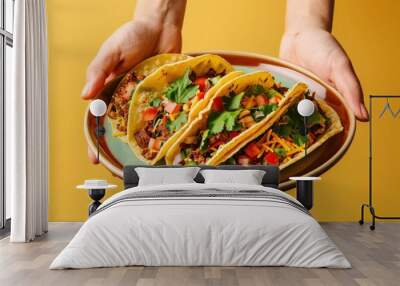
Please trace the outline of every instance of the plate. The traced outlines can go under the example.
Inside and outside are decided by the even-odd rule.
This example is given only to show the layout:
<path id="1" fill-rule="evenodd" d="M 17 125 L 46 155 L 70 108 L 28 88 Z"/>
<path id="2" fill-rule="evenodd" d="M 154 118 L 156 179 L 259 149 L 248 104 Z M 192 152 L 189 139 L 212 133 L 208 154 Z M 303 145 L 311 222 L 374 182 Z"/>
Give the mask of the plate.
<path id="1" fill-rule="evenodd" d="M 299 81 L 306 83 L 311 91 L 315 92 L 317 97 L 325 100 L 338 114 L 341 120 L 344 130 L 340 133 L 332 137 L 320 147 L 315 150 L 306 157 L 293 164 L 281 171 L 281 178 L 280 189 L 287 190 L 294 187 L 295 183 L 288 178 L 290 177 L 301 176 L 319 176 L 328 170 L 338 162 L 347 151 L 351 143 L 355 133 L 355 117 L 341 94 L 312 73 L 300 67 L 277 58 L 251 53 L 224 51 L 205 51 L 201 52 L 187 53 L 193 56 L 209 53 L 220 55 L 233 65 L 237 69 L 245 72 L 249 72 L 257 70 L 266 70 L 273 74 L 276 80 L 288 87 Z M 142 165 L 145 163 L 138 159 L 128 145 L 117 138 L 112 137 L 111 126 L 106 116 L 100 120 L 106 131 L 105 135 L 99 139 L 99 145 L 100 149 L 99 160 L 103 165 L 115 175 L 122 178 L 123 174 L 123 166 L 128 165 Z M 85 114 L 84 121 L 84 133 L 90 149 L 96 154 L 97 152 L 97 144 L 95 131 L 96 125 L 95 118 L 90 114 L 88 106 Z M 108 104 L 115 89 L 122 77 L 122 75 L 107 84 L 104 89 L 100 92 L 96 98 L 102 99 Z"/>

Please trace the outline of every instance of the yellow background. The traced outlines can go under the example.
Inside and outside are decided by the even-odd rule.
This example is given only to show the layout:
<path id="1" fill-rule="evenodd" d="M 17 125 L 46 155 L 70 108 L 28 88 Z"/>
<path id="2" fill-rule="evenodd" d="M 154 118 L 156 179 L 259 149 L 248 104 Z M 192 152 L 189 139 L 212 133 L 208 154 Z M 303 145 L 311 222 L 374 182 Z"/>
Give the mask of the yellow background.
<path id="1" fill-rule="evenodd" d="M 83 134 L 83 115 L 87 103 L 80 99 L 80 93 L 85 81 L 85 70 L 101 44 L 115 29 L 131 18 L 135 4 L 132 0 L 111 1 L 107 0 L 48 0 L 47 4 L 49 51 L 50 188 L 49 215 L 50 221 L 81 221 L 87 218 L 87 207 L 90 201 L 86 193 L 75 189 L 76 185 L 90 178 L 103 178 L 121 186 L 121 181 L 115 178 L 101 165 L 95 166 L 88 163 L 86 144 Z M 399 39 L 400 23 L 400 1 L 352 0 L 337 0 L 336 5 L 333 32 L 348 52 L 362 82 L 365 94 L 400 94 L 399 68 L 400 64 Z M 191 0 L 187 7 L 183 34 L 183 52 L 213 49 L 221 49 L 256 52 L 263 54 L 277 56 L 284 25 L 285 1 L 281 0 L 197 1 Z M 316 184 L 314 215 L 319 221 L 353 221 L 359 219 L 359 205 L 367 200 L 368 182 L 368 124 L 358 122 L 356 135 L 350 150 L 338 164 L 322 176 L 323 180 Z M 388 152 L 384 154 L 381 147 L 376 154 L 382 161 L 375 177 L 384 177 L 383 166 L 389 174 L 376 185 L 376 205 L 380 215 L 399 214 L 400 193 L 397 175 L 399 171 L 400 151 L 394 156 L 395 146 L 400 144 L 399 124 L 394 124 L 391 120 L 391 129 L 383 124 L 379 126 L 380 139 L 393 139 L 391 147 L 383 148 Z"/>

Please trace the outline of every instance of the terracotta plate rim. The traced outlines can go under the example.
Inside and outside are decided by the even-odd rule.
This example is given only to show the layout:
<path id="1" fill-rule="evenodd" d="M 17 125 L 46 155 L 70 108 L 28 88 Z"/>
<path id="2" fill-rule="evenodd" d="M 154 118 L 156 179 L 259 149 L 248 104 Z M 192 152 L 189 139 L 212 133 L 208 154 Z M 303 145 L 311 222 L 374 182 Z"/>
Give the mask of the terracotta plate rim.
<path id="1" fill-rule="evenodd" d="M 345 108 L 349 121 L 348 135 L 346 138 L 344 143 L 334 155 L 322 165 L 301 176 L 318 176 L 337 162 L 346 152 L 350 146 L 354 137 L 356 125 L 355 118 L 349 106 L 342 95 L 335 89 L 326 83 L 313 73 L 301 67 L 281 59 L 273 57 L 250 52 L 219 50 L 205 50 L 207 51 L 187 52 L 184 54 L 193 55 L 197 55 L 211 53 L 209 54 L 225 55 L 261 59 L 280 66 L 289 68 L 293 70 L 301 73 L 320 84 L 336 96 L 336 97 Z M 84 134 L 89 147 L 92 152 L 97 153 L 97 148 L 90 135 L 88 120 L 90 115 L 89 110 L 89 105 L 88 105 L 85 112 L 84 123 Z M 99 157 L 99 163 L 103 164 L 109 171 L 121 178 L 123 178 L 123 170 L 116 166 L 111 162 L 100 152 Z M 280 184 L 280 188 L 288 189 L 296 183 L 289 180 Z"/>

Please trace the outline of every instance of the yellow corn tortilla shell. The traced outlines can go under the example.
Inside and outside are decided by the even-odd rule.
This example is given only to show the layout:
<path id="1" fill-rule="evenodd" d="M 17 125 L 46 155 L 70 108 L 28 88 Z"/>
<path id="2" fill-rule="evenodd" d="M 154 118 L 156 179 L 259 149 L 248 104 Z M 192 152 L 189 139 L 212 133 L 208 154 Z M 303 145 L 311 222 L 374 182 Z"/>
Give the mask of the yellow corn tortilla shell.
<path id="1" fill-rule="evenodd" d="M 206 163 L 206 165 L 218 165 L 222 158 L 225 158 L 232 150 L 236 150 L 236 146 L 249 139 L 254 137 L 252 135 L 265 126 L 270 126 L 286 111 L 289 106 L 307 90 L 307 86 L 302 83 L 298 83 L 287 91 L 284 97 L 280 102 L 277 110 L 267 115 L 264 119 L 242 132 L 237 136 L 225 144 L 221 145 L 216 152 Z M 245 90 L 252 85 L 261 85 L 266 89 L 272 88 L 274 84 L 273 76 L 269 73 L 264 71 L 259 71 L 240 76 L 227 83 L 219 89 L 213 98 L 226 96 L 233 92 L 237 94 Z M 180 152 L 180 146 L 184 139 L 190 136 L 195 136 L 201 130 L 207 127 L 208 117 L 211 111 L 213 100 L 211 100 L 206 109 L 202 111 L 187 130 L 183 132 L 182 136 L 176 140 L 176 141 L 170 149 L 165 158 L 168 165 L 173 165 L 176 157 Z"/>
<path id="2" fill-rule="evenodd" d="M 188 59 L 174 64 L 164 65 L 145 79 L 138 85 L 132 98 L 132 102 L 130 106 L 128 124 L 128 142 L 131 148 L 139 159 L 151 165 L 155 164 L 164 157 L 167 152 L 172 145 L 197 116 L 198 112 L 200 112 L 218 89 L 227 82 L 243 73 L 235 72 L 231 73 L 233 70 L 233 66 L 220 56 L 207 54 Z M 134 134 L 143 127 L 144 123 L 141 119 L 141 114 L 146 105 L 145 103 L 150 95 L 160 97 L 164 97 L 163 95 L 167 87 L 178 78 L 182 77 L 188 68 L 195 72 L 198 77 L 204 75 L 212 68 L 218 74 L 224 72 L 227 74 L 214 86 L 207 92 L 203 99 L 199 101 L 191 107 L 188 116 L 188 121 L 164 143 L 154 159 L 150 160 L 146 159 L 142 154 L 142 149 L 137 143 Z"/>
<path id="3" fill-rule="evenodd" d="M 146 77 L 152 73 L 160 67 L 166 64 L 170 64 L 190 58 L 190 56 L 183 54 L 176 54 L 168 53 L 166 54 L 160 54 L 146 59 L 141 62 L 131 69 L 122 79 L 115 90 L 113 96 L 114 96 L 119 92 L 131 95 L 137 84 L 131 80 L 133 73 L 137 76 L 142 76 Z M 108 117 L 112 127 L 112 135 L 119 138 L 123 142 L 127 143 L 127 136 L 125 132 L 122 132 L 117 129 L 117 125 L 122 118 L 115 119 Z"/>

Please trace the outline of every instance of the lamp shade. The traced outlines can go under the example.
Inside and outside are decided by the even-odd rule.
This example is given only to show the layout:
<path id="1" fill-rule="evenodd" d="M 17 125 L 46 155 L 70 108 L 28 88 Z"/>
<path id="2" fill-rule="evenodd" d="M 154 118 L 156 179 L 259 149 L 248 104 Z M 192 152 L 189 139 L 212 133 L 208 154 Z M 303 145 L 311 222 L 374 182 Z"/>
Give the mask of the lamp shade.
<path id="1" fill-rule="evenodd" d="M 304 99 L 300 101 L 297 106 L 297 110 L 299 114 L 305 117 L 311 116 L 314 112 L 315 107 L 312 101 L 308 99 Z"/>
<path id="2" fill-rule="evenodd" d="M 92 101 L 89 108 L 90 112 L 93 116 L 99 117 L 103 116 L 106 112 L 107 111 L 107 107 L 104 101 L 99 99 L 97 99 Z"/>

